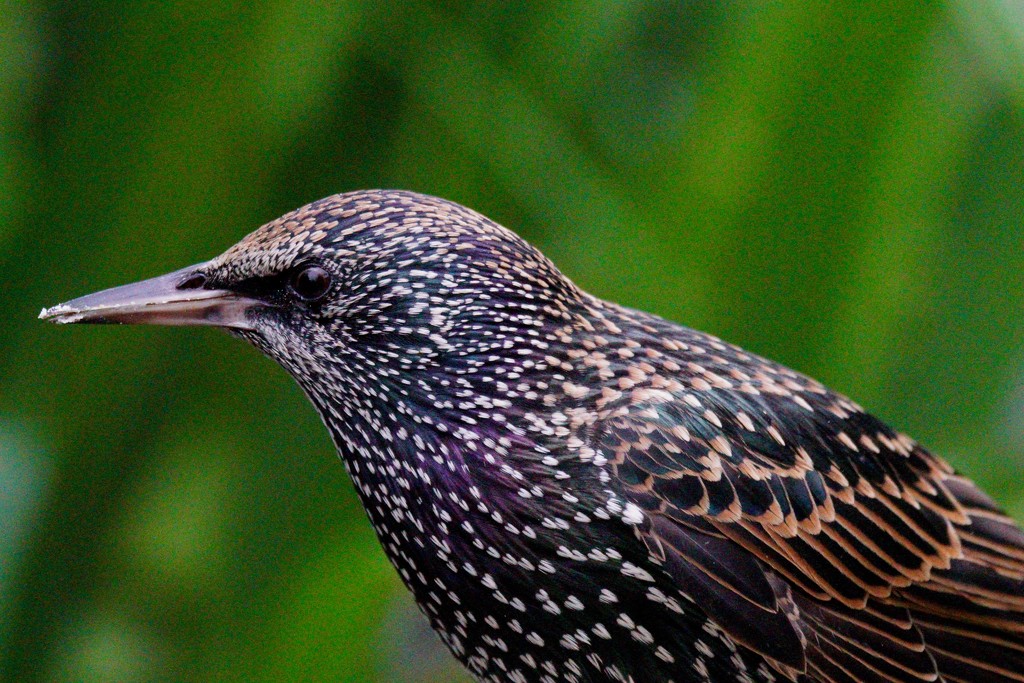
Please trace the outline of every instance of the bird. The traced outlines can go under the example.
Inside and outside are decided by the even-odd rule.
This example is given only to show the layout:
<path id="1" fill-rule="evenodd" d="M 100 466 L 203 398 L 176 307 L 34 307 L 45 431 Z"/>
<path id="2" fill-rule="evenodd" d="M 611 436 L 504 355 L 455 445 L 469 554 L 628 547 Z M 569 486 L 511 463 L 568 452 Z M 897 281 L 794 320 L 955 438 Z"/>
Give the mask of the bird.
<path id="1" fill-rule="evenodd" d="M 374 190 L 339 194 L 313 202 L 264 225 L 212 260 L 44 309 L 39 317 L 53 322 L 216 326 L 249 342 L 289 372 L 321 415 L 387 557 L 448 649 L 478 681 L 489 683 L 621 682 L 992 683 L 1024 681 L 1024 532 L 986 493 L 925 448 L 814 379 L 705 333 L 589 295 L 564 276 L 551 261 L 513 232 L 460 204 L 408 191 Z"/>

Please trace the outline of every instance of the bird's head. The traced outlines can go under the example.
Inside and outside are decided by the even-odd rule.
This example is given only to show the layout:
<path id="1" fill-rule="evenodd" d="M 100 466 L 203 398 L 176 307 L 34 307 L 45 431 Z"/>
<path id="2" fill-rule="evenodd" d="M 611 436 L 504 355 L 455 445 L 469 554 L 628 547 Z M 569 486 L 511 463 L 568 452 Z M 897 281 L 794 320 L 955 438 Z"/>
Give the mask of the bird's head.
<path id="1" fill-rule="evenodd" d="M 40 317 L 58 323 L 97 323 L 219 326 L 245 338 L 288 369 L 315 401 L 330 391 L 342 392 L 336 399 L 379 390 L 381 383 L 408 387 L 425 376 L 464 377 L 482 373 L 515 373 L 515 367 L 500 369 L 506 358 L 519 365 L 543 354 L 553 324 L 568 317 L 582 296 L 545 257 L 509 231 L 473 211 L 447 201 L 408 192 L 370 191 L 337 195 L 306 205 L 256 230 L 215 259 L 161 276 L 85 296 L 43 311 Z"/>

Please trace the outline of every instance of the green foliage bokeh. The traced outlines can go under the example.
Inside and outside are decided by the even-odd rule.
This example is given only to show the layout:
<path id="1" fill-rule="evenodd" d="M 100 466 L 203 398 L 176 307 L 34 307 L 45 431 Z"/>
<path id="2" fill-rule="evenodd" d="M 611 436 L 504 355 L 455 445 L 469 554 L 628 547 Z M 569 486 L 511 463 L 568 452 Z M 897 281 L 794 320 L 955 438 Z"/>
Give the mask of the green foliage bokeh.
<path id="1" fill-rule="evenodd" d="M 1024 6 L 1010 0 L 847 2 L 410 2 L 56 2 L 0 2 L 0 589 L 0 679 L 12 681 L 454 681 L 463 676 L 424 629 L 380 551 L 319 420 L 284 372 L 242 344 L 212 330 L 52 327 L 34 320 L 41 306 L 209 258 L 264 221 L 321 196 L 365 187 L 403 187 L 458 200 L 521 232 L 590 292 L 710 331 L 819 378 L 895 424 L 972 476 L 1019 518 L 1024 516 L 1024 181 Z"/>

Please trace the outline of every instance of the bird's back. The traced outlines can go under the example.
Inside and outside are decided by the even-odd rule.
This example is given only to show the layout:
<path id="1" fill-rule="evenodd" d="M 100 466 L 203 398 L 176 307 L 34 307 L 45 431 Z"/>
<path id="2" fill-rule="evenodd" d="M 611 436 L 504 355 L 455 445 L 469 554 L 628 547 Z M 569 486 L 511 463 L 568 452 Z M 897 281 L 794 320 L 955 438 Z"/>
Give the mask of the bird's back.
<path id="1" fill-rule="evenodd" d="M 765 656 L 776 677 L 813 681 L 1024 681 L 1024 534 L 988 497 L 917 443 L 868 414 L 850 400 L 793 371 L 705 335 L 648 315 L 597 302 L 589 310 L 595 329 L 582 360 L 604 368 L 588 380 L 599 390 L 596 449 L 607 458 L 625 499 L 644 511 L 635 531 L 651 553 L 651 573 L 688 594 L 716 626 L 739 645 Z"/>

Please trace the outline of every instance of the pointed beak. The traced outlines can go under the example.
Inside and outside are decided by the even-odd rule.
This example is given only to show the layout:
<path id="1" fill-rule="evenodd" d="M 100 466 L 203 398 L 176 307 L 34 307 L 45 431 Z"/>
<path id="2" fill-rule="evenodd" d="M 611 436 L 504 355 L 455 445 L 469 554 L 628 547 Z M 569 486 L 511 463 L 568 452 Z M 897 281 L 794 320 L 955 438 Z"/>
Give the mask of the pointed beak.
<path id="1" fill-rule="evenodd" d="M 146 324 L 161 325 L 214 326 L 246 330 L 254 328 L 247 314 L 253 308 L 263 306 L 263 302 L 242 296 L 228 290 L 203 288 L 205 277 L 202 272 L 203 263 L 161 276 L 97 292 L 42 310 L 38 318 L 59 324 L 82 323 L 107 324 Z"/>

